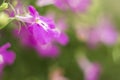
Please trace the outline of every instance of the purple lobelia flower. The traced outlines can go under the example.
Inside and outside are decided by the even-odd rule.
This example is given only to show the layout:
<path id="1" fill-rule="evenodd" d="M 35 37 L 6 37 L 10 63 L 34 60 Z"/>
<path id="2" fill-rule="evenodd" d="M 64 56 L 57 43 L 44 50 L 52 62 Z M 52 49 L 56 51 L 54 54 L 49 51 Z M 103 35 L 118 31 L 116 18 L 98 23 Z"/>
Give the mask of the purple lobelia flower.
<path id="1" fill-rule="evenodd" d="M 20 33 L 18 33 L 18 30 L 14 30 L 13 34 L 14 32 L 15 35 L 14 36 L 19 38 L 20 40 L 21 45 L 25 47 L 33 48 L 37 53 L 38 55 L 45 58 L 45 57 L 54 58 L 58 56 L 59 54 L 59 49 L 57 45 L 53 44 L 53 42 L 50 42 L 52 43 L 42 45 L 37 43 L 34 38 L 28 30 L 24 27 L 22 27 Z"/>
<path id="2" fill-rule="evenodd" d="M 63 45 L 66 45 L 68 41 L 68 37 L 67 36 L 64 32 L 65 31 L 63 31 L 57 27 L 57 28 L 54 26 L 58 26 L 57 24 L 55 25 L 52 19 L 50 19 L 46 17 L 46 18 L 39 15 L 39 14 L 33 6 L 29 6 L 28 9 L 29 14 L 28 12 L 28 14 L 23 16 L 21 15 L 16 15 L 15 18 L 20 21 L 25 23 L 26 25 L 26 27 L 22 26 L 20 32 L 20 34 L 15 35 L 18 36 L 19 36 L 21 40 L 20 40 L 23 45 L 32 47 L 33 48 L 39 53 L 37 54 L 43 57 L 54 57 L 58 56 L 59 50 L 57 46 L 56 45 L 57 42 Z M 59 26 L 63 26 L 64 28 L 64 24 L 60 25 Z"/>
<path id="3" fill-rule="evenodd" d="M 54 58 L 58 56 L 59 54 L 59 49 L 57 45 L 56 44 L 55 45 L 53 41 L 47 44 L 42 45 L 37 43 L 36 41 L 29 31 L 29 30 L 24 27 L 21 27 L 21 29 L 19 33 L 18 32 L 17 28 L 16 31 L 15 29 L 13 33 L 16 38 L 17 36 L 20 40 L 20 44 L 21 42 L 22 46 L 32 48 L 36 51 L 38 55 L 45 58 L 46 57 L 50 58 Z"/>
<path id="4" fill-rule="evenodd" d="M 59 37 L 53 38 L 49 43 L 42 45 L 38 43 L 34 37 L 34 35 L 31 35 L 31 31 L 25 27 L 24 26 L 20 28 L 22 29 L 20 30 L 19 34 L 17 30 L 17 33 L 15 30 L 14 32 L 16 35 L 15 36 L 20 38 L 20 42 L 23 44 L 21 45 L 28 46 L 35 49 L 37 52 L 39 56 L 43 57 L 47 57 L 54 58 L 58 56 L 60 52 L 59 50 L 59 46 L 58 48 L 57 43 L 60 43 L 62 45 L 66 45 L 68 42 L 68 37 L 64 32 L 66 29 L 66 25 L 64 21 L 63 20 L 59 20 L 58 23 L 56 23 L 57 28 L 60 30 Z"/>
<path id="5" fill-rule="evenodd" d="M 14 52 L 9 50 L 6 50 L 11 46 L 10 43 L 7 43 L 5 44 L 4 45 L 0 47 L 0 74 L 2 75 L 3 70 L 6 65 L 12 65 L 14 63 L 15 59 L 15 57 L 16 57 Z"/>
<path id="6" fill-rule="evenodd" d="M 97 63 L 92 63 L 84 56 L 78 59 L 78 63 L 84 74 L 84 79 L 87 80 L 99 80 L 99 77 L 101 72 L 101 68 L 99 64 Z"/>
<path id="7" fill-rule="evenodd" d="M 53 57 L 53 58 L 58 56 L 60 52 L 59 50 L 59 46 L 58 48 L 57 43 L 58 43 L 64 46 L 68 43 L 69 40 L 67 34 L 65 34 L 64 30 L 65 32 L 64 28 L 67 27 L 66 26 L 64 22 L 60 20 L 58 23 L 56 23 L 57 28 L 60 30 L 60 36 L 54 39 L 53 38 L 53 42 L 52 40 L 51 43 L 44 45 L 39 45 L 39 47 L 37 49 L 38 52 L 41 53 L 42 56 L 45 57 Z M 63 28 L 61 27 L 65 27 Z"/>
<path id="8" fill-rule="evenodd" d="M 56 28 L 54 24 L 53 20 L 48 19 L 41 16 L 39 16 L 38 12 L 31 6 L 29 6 L 29 8 L 30 14 L 34 17 L 34 21 L 35 21 L 30 27 L 29 25 L 29 30 L 32 32 L 33 36 L 34 37 L 36 41 L 40 42 L 41 44 L 45 44 L 51 41 L 53 38 L 58 37 L 59 37 L 59 32 Z"/>
<path id="9" fill-rule="evenodd" d="M 55 27 L 54 22 L 53 20 L 40 16 L 39 14 L 33 6 L 29 6 L 28 10 L 29 12 L 30 13 L 25 16 L 22 16 L 16 15 L 17 20 L 21 21 L 25 23 L 26 23 L 26 25 L 27 29 L 32 33 L 30 34 L 34 36 L 33 37 L 37 42 L 39 44 L 46 44 L 50 42 L 51 42 L 52 39 L 58 37 L 59 37 L 59 32 L 57 28 Z"/>
<path id="10" fill-rule="evenodd" d="M 60 30 L 60 34 L 58 38 L 57 36 L 54 40 L 53 38 L 53 42 L 52 40 L 51 43 L 44 45 L 38 45 L 38 47 L 36 47 L 36 49 L 38 52 L 38 54 L 39 52 L 41 56 L 44 57 L 49 57 L 54 58 L 58 56 L 60 52 L 59 50 L 59 46 L 58 48 L 57 43 L 61 44 L 62 45 L 66 45 L 67 44 L 69 40 L 67 34 L 65 34 L 64 30 L 65 32 L 65 28 L 66 26 L 64 22 L 65 21 L 60 20 L 60 21 L 57 22 L 59 23 L 56 23 L 57 28 Z"/>

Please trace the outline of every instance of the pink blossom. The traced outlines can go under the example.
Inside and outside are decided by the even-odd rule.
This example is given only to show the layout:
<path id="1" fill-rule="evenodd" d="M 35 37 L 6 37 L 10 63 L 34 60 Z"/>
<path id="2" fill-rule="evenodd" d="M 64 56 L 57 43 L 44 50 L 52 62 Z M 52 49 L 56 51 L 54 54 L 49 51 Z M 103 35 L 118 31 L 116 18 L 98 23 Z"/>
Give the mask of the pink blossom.
<path id="1" fill-rule="evenodd" d="M 68 28 L 67 23 L 64 17 L 61 18 L 57 20 L 56 21 L 56 25 L 55 25 L 60 32 L 60 33 L 59 37 L 55 38 L 55 41 L 61 44 L 62 45 L 66 45 L 69 41 L 68 35 L 64 32 L 66 32 Z M 55 19 L 55 17 L 56 17 L 54 13 L 49 13 L 46 15 L 48 18 Z"/>
<path id="2" fill-rule="evenodd" d="M 55 58 L 59 56 L 60 50 L 59 52 L 59 47 L 55 44 L 53 43 L 49 43 L 51 44 L 41 45 L 36 45 L 35 49 L 37 52 L 39 56 L 46 58 Z"/>
<path id="3" fill-rule="evenodd" d="M 92 28 L 90 31 L 88 39 L 88 43 L 92 46 L 94 46 L 100 42 L 101 42 L 107 45 L 111 45 L 115 44 L 115 43 L 117 40 L 117 31 L 114 26 L 109 20 L 105 19 L 100 19 L 100 20 L 96 26 L 97 27 Z"/>
<path id="4" fill-rule="evenodd" d="M 9 50 L 6 50 L 11 46 L 10 43 L 7 43 L 5 44 L 4 45 L 0 47 L 0 74 L 2 75 L 3 70 L 6 65 L 12 65 L 14 63 L 16 56 L 14 52 Z"/>
<path id="5" fill-rule="evenodd" d="M 111 22 L 111 21 L 106 18 L 103 18 L 99 19 L 97 24 L 92 27 L 83 28 L 81 29 L 77 29 L 77 34 L 79 38 L 84 39 L 84 41 L 86 41 L 90 47 L 95 47 L 100 43 L 102 43 L 109 46 L 114 45 L 116 43 L 118 36 L 117 29 L 116 31 L 115 27 Z"/>
<path id="6" fill-rule="evenodd" d="M 73 11 L 77 12 L 81 11 L 79 12 L 86 12 L 88 9 L 92 1 L 93 0 L 67 0 L 68 4 Z"/>
<path id="7" fill-rule="evenodd" d="M 99 64 L 97 63 L 92 63 L 84 56 L 83 56 L 78 59 L 78 63 L 84 74 L 84 79 L 87 80 L 99 80 L 99 77 L 101 72 L 101 68 Z"/>
<path id="8" fill-rule="evenodd" d="M 86 12 L 88 9 L 91 3 L 91 0 L 37 0 L 37 3 L 35 3 L 39 6 L 44 6 L 53 4 L 54 5 L 60 9 L 63 10 L 71 10 L 75 12 Z"/>

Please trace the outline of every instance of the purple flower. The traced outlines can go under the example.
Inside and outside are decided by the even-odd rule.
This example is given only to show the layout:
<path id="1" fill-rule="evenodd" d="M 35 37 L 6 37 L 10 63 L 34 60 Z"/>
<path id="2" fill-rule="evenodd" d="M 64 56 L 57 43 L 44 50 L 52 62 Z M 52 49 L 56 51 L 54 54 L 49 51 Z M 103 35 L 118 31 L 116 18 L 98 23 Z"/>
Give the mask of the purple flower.
<path id="1" fill-rule="evenodd" d="M 39 14 L 33 6 L 29 6 L 28 9 L 29 14 L 26 14 L 29 16 L 17 16 L 17 20 L 18 20 L 25 23 L 26 25 L 26 27 L 22 26 L 21 27 L 20 33 L 16 35 L 16 36 L 20 38 L 21 43 L 25 46 L 29 46 L 35 49 L 38 53 L 38 55 L 39 55 L 43 57 L 57 57 L 59 54 L 59 48 L 57 47 L 57 43 L 59 43 L 63 45 L 66 45 L 68 42 L 68 36 L 64 33 L 65 27 L 65 25 L 62 20 L 61 22 L 60 20 L 59 24 L 56 24 L 57 28 L 56 28 L 54 23 L 52 19 L 54 18 L 52 18 L 50 19 L 46 17 L 46 18 L 39 15 Z"/>
<path id="2" fill-rule="evenodd" d="M 65 31 L 64 33 L 66 26 L 67 25 L 63 22 L 65 21 L 59 20 L 57 24 L 56 22 L 57 29 L 58 28 L 60 31 L 59 35 L 60 33 L 59 37 L 57 37 L 51 41 L 51 43 L 44 45 L 38 45 L 36 48 L 36 49 L 38 52 L 38 54 L 39 52 L 41 56 L 45 57 L 49 57 L 53 58 L 59 56 L 60 50 L 59 52 L 59 47 L 57 46 L 57 42 L 58 43 L 65 46 L 68 42 L 69 40 L 67 34 L 65 34 Z"/>
<path id="3" fill-rule="evenodd" d="M 91 46 L 95 46 L 96 45 L 100 42 L 101 42 L 107 45 L 111 45 L 115 44 L 115 43 L 117 40 L 117 32 L 114 26 L 113 27 L 113 23 L 112 25 L 111 22 L 109 20 L 105 19 L 100 19 L 100 20 L 96 27 L 92 28 L 90 31 L 89 36 L 88 34 L 89 38 L 88 36 L 88 42 Z"/>
<path id="4" fill-rule="evenodd" d="M 93 26 L 95 27 L 90 27 L 79 29 L 77 29 L 78 37 L 82 39 L 87 42 L 89 46 L 94 48 L 95 47 L 100 43 L 103 43 L 110 46 L 115 44 L 117 40 L 118 36 L 117 31 L 115 28 L 115 26 L 110 22 L 111 21 L 106 18 L 101 18 L 100 20 L 99 18 L 97 25 Z"/>
<path id="5" fill-rule="evenodd" d="M 46 33 L 42 31 L 44 29 L 41 29 L 41 27 L 35 26 L 28 27 L 28 28 L 23 26 L 23 28 L 22 26 L 19 34 L 17 29 L 17 33 L 15 29 L 14 34 L 16 34 L 15 36 L 20 38 L 20 42 L 21 42 L 23 46 L 28 46 L 34 49 L 35 49 L 39 56 L 43 57 L 47 57 L 54 58 L 58 56 L 59 56 L 60 51 L 59 50 L 59 46 L 58 48 L 57 43 L 60 43 L 61 45 L 65 45 L 67 44 L 69 40 L 68 37 L 64 32 L 66 29 L 66 25 L 64 21 L 63 20 L 59 20 L 58 23 L 56 23 L 57 28 L 60 30 L 59 35 L 58 37 L 54 38 L 53 38 L 50 40 L 49 41 L 49 33 L 46 37 L 45 33 L 46 35 Z M 42 45 L 38 42 L 34 36 L 39 37 L 43 36 L 41 37 L 46 38 L 48 36 L 48 37 L 48 38 L 47 38 L 49 42 L 48 43 L 43 45 L 42 43 Z M 36 32 L 38 31 L 39 34 L 41 31 L 41 34 L 37 35 Z M 33 32 L 31 29 L 32 27 L 35 31 L 36 29 L 36 31 Z M 38 41 L 43 40 L 44 39 L 42 39 L 41 39 Z M 54 35 L 52 32 L 50 33 Z M 34 33 L 35 35 L 32 34 Z M 42 42 L 44 41 L 40 41 Z M 40 31 L 39 29 L 40 28 Z"/>
<path id="6" fill-rule="evenodd" d="M 37 52 L 39 56 L 43 57 L 54 58 L 58 57 L 60 52 L 58 46 L 52 43 L 51 44 L 41 45 L 37 45 L 35 48 L 35 49 Z"/>
<path id="7" fill-rule="evenodd" d="M 59 48 L 56 43 L 58 42 L 59 43 L 63 45 L 66 45 L 68 41 L 68 37 L 66 40 L 66 36 L 65 38 L 63 34 L 63 38 L 61 34 L 60 37 L 54 40 L 49 43 L 44 45 L 38 44 L 34 38 L 30 33 L 25 27 L 22 27 L 20 33 L 18 33 L 18 30 L 16 30 L 12 33 L 15 34 L 15 37 L 19 37 L 20 41 L 23 46 L 28 46 L 26 47 L 33 48 L 35 51 L 36 49 L 36 53 L 37 52 L 39 56 L 44 57 L 48 57 L 53 58 L 58 57 L 60 52 L 59 49 Z"/>
<path id="8" fill-rule="evenodd" d="M 16 34 L 13 36 L 18 37 L 19 37 L 20 41 L 21 44 L 25 47 L 33 48 L 37 53 L 39 56 L 43 57 L 47 57 L 54 58 L 58 56 L 59 54 L 59 49 L 56 44 L 53 43 L 55 42 L 51 42 L 47 44 L 42 45 L 37 43 L 37 42 L 28 30 L 29 29 L 27 29 L 24 27 L 22 27 L 20 32 L 18 34 L 18 30 L 14 30 L 13 34 Z"/>
<path id="9" fill-rule="evenodd" d="M 69 8 L 68 3 L 67 5 L 67 0 L 54 0 L 54 5 L 60 9 L 63 10 L 68 10 Z"/>
<path id="10" fill-rule="evenodd" d="M 31 34 L 28 30 L 28 28 L 27 30 L 25 26 L 22 26 L 20 30 L 20 33 L 18 29 L 14 29 L 13 32 L 13 34 L 14 36 L 19 38 L 21 45 L 26 47 L 26 46 L 31 48 L 35 48 L 34 47 L 36 44 L 36 42 Z"/>
<path id="11" fill-rule="evenodd" d="M 39 6 L 44 6 L 52 4 L 59 8 L 59 9 L 64 10 L 71 10 L 75 12 L 83 12 L 87 11 L 87 10 L 91 3 L 91 0 L 73 0 L 75 1 L 71 0 L 38 0 L 36 4 Z"/>
<path id="12" fill-rule="evenodd" d="M 62 45 L 66 45 L 69 41 L 68 35 L 65 33 L 68 28 L 67 24 L 65 20 L 65 17 L 63 17 L 57 20 L 56 21 L 56 26 L 58 30 L 59 28 L 60 33 L 59 37 L 55 38 L 55 41 L 61 44 Z M 49 13 L 46 15 L 48 18 L 55 19 L 55 17 L 56 17 L 54 13 Z"/>
<path id="13" fill-rule="evenodd" d="M 4 66 L 8 65 L 12 65 L 14 63 L 16 55 L 15 54 L 13 51 L 7 50 L 11 45 L 9 44 L 11 43 L 8 43 L 4 44 L 4 45 L 0 47 L 0 73 L 1 75 L 4 68 Z"/>
<path id="14" fill-rule="evenodd" d="M 29 10 L 30 14 L 33 18 L 33 22 L 32 20 L 30 27 L 29 25 L 28 29 L 32 34 L 34 38 L 38 43 L 42 44 L 46 44 L 50 42 L 51 42 L 52 39 L 58 37 L 59 37 L 59 30 L 58 32 L 54 24 L 53 20 L 48 19 L 41 16 L 40 17 L 37 11 L 36 11 L 34 7 L 30 6 L 29 5 Z"/>
<path id="15" fill-rule="evenodd" d="M 28 30 L 36 41 L 37 41 L 38 44 L 42 44 L 43 45 L 48 43 L 51 42 L 52 39 L 58 37 L 59 37 L 59 32 L 55 26 L 54 21 L 50 19 L 40 16 L 39 14 L 33 6 L 29 6 L 28 10 L 29 12 L 30 13 L 26 15 L 28 16 L 18 16 L 17 14 L 16 18 L 21 21 L 27 24 L 26 25 L 26 26 Z"/>
<path id="16" fill-rule="evenodd" d="M 84 79 L 87 80 L 98 80 L 101 72 L 101 68 L 99 64 L 97 63 L 92 63 L 84 56 L 82 57 L 79 59 L 78 58 L 78 63 L 84 74 Z"/>
<path id="17" fill-rule="evenodd" d="M 67 0 L 68 4 L 73 11 L 78 12 L 86 12 L 90 5 L 92 0 Z"/>
<path id="18" fill-rule="evenodd" d="M 62 32 L 59 37 L 55 39 L 56 41 L 62 45 L 67 45 L 67 44 L 69 41 L 68 35 Z"/>

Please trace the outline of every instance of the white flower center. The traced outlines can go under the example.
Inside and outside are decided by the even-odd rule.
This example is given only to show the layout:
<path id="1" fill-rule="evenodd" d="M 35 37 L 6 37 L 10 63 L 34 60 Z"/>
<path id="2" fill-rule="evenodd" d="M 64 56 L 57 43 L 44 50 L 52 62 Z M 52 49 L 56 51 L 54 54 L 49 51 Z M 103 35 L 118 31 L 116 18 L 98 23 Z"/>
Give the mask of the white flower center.
<path id="1" fill-rule="evenodd" d="M 24 22 L 31 23 L 32 22 L 32 18 L 33 18 L 31 15 L 27 14 L 23 16 L 19 15 L 16 15 L 15 17 L 16 19 L 21 21 Z"/>
<path id="2" fill-rule="evenodd" d="M 3 64 L 4 60 L 2 55 L 0 53 L 0 64 Z"/>
<path id="3" fill-rule="evenodd" d="M 47 31 L 49 29 L 48 24 L 47 24 L 43 21 L 39 19 L 36 20 L 36 21 L 39 25 L 43 27 L 45 31 L 46 30 Z"/>

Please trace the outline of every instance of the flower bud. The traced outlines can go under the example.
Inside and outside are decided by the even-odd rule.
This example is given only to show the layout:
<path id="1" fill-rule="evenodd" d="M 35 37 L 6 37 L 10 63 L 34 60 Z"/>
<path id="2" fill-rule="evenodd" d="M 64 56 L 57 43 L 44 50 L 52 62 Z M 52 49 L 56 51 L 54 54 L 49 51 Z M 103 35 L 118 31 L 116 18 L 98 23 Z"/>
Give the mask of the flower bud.
<path id="1" fill-rule="evenodd" d="M 0 29 L 4 27 L 5 27 L 5 24 L 6 26 L 9 22 L 9 16 L 3 12 L 1 12 L 0 15 Z"/>
<path id="2" fill-rule="evenodd" d="M 2 5 L 0 5 L 0 11 L 4 10 L 8 8 L 8 3 L 4 3 L 6 2 L 2 3 Z"/>

